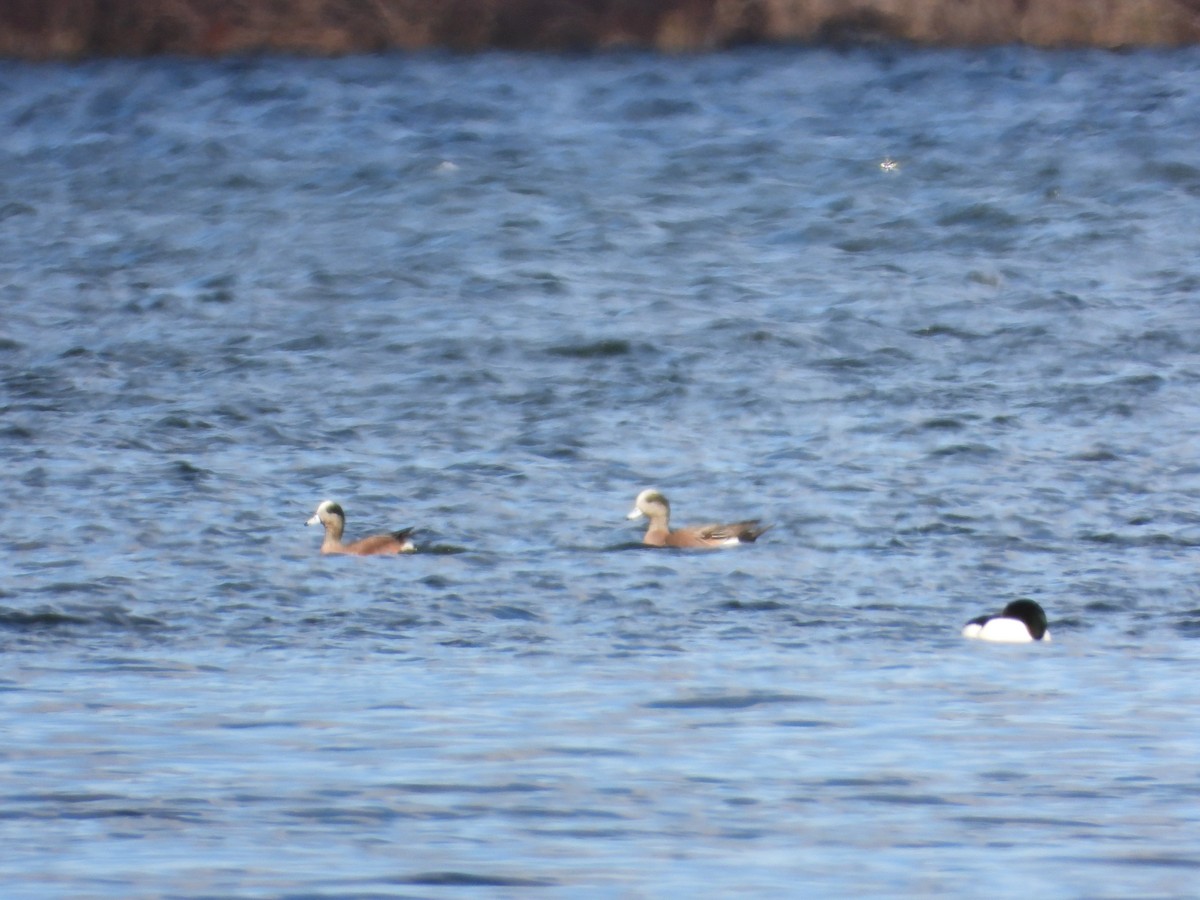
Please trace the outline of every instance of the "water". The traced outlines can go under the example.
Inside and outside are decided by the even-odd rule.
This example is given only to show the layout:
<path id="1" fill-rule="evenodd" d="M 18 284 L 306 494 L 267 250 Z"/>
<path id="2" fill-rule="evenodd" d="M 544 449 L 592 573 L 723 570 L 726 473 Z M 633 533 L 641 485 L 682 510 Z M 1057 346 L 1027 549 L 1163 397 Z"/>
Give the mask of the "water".
<path id="1" fill-rule="evenodd" d="M 8 897 L 328 897 L 481 895 L 1176 896 L 1192 894 L 1200 861 L 1200 686 L 1198 390 L 1199 55 L 878 50 L 744 52 L 698 57 L 398 56 L 336 60 L 150 61 L 0 67 L 0 432 L 8 526 L 0 551 L 1 877 Z M 678 523 L 758 516 L 776 525 L 756 546 L 708 555 L 642 550 L 624 512 L 650 484 L 670 495 Z M 424 552 L 408 558 L 323 558 L 306 519 L 326 496 L 347 508 L 350 535 L 416 524 Z M 1048 609 L 1053 645 L 999 648 L 961 640 L 960 624 L 1021 595 Z"/>

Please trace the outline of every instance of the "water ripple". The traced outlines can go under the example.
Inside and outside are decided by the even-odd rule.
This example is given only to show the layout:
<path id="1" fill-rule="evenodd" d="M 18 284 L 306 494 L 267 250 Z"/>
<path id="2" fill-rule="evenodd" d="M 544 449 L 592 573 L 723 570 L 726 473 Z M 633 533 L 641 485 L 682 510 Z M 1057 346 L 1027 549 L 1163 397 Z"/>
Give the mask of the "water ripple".
<path id="1" fill-rule="evenodd" d="M 1198 636 L 1195 554 L 1200 538 L 1197 388 L 1195 51 L 1101 52 L 758 49 L 692 57 L 391 54 L 345 59 L 137 60 L 0 66 L 0 222 L 0 444 L 7 470 L 0 609 L 5 736 L 2 880 L 18 896 L 363 896 L 464 887 L 502 893 L 788 895 L 952 895 L 977 882 L 996 896 L 1191 894 Z M 754 545 L 714 554 L 646 548 L 625 515 L 637 491 L 652 485 L 671 496 L 674 524 L 760 518 L 776 526 Z M 397 558 L 324 557 L 307 518 L 326 497 L 345 506 L 353 535 L 415 525 L 420 552 Z M 963 642 L 958 628 L 1019 596 L 1046 606 L 1053 644 L 999 647 Z"/>

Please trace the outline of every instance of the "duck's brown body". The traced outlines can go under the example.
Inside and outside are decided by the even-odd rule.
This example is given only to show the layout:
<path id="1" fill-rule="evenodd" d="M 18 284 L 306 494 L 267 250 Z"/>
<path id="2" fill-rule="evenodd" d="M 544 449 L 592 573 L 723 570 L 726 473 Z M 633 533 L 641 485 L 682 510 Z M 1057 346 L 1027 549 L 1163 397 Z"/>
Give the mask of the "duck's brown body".
<path id="1" fill-rule="evenodd" d="M 640 493 L 635 502 L 635 507 L 626 518 L 633 519 L 645 516 L 651 520 L 642 542 L 648 546 L 705 549 L 715 549 L 753 542 L 771 526 L 762 526 L 758 520 L 750 520 L 726 524 L 708 524 L 688 526 L 672 531 L 669 525 L 670 508 L 667 499 L 659 491 L 647 490 Z"/>
<path id="2" fill-rule="evenodd" d="M 316 512 L 306 524 L 320 524 L 324 526 L 325 533 L 321 548 L 322 554 L 373 555 L 382 555 L 414 552 L 416 548 L 411 539 L 414 529 L 410 528 L 388 533 L 369 536 L 349 543 L 343 543 L 342 538 L 345 526 L 345 515 L 340 505 L 332 501 L 324 501 L 318 507 Z"/>

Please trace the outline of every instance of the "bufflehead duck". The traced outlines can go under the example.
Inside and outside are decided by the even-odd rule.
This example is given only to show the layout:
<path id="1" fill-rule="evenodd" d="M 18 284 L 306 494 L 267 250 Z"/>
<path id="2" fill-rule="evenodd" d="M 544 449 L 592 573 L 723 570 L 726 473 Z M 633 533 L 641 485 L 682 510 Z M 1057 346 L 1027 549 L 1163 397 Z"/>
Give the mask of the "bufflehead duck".
<path id="1" fill-rule="evenodd" d="M 321 503 L 312 517 L 307 521 L 306 525 L 323 524 L 325 533 L 320 553 L 327 554 L 373 555 L 406 553 L 413 552 L 417 549 L 410 538 L 413 528 L 365 537 L 347 544 L 341 541 L 345 526 L 345 515 L 340 505 L 333 501 L 327 500 Z"/>
<path id="2" fill-rule="evenodd" d="M 1034 601 L 1022 598 L 1009 603 L 1000 615 L 983 616 L 970 620 L 961 631 L 964 637 L 997 642 L 1018 643 L 1038 641 L 1051 642 L 1051 635 L 1047 628 L 1047 618 L 1041 606 Z"/>
<path id="3" fill-rule="evenodd" d="M 643 539 L 643 544 L 658 547 L 695 548 L 718 548 L 753 542 L 771 526 L 760 526 L 758 519 L 728 524 L 709 524 L 689 526 L 673 531 L 669 527 L 670 506 L 667 498 L 657 490 L 646 489 L 637 496 L 633 510 L 627 516 L 627 520 L 649 517 L 650 523 Z"/>

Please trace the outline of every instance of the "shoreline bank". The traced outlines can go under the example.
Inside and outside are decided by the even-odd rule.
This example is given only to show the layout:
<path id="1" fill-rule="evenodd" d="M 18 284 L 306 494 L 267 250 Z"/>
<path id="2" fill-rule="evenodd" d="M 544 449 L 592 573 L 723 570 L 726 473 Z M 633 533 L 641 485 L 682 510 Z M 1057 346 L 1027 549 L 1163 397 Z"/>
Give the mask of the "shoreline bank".
<path id="1" fill-rule="evenodd" d="M 866 0 L 852 5 L 836 0 L 447 0 L 435 3 L 418 0 L 294 0 L 283 4 L 274 0 L 15 0 L 0 7 L 0 56 L 13 59 L 44 60 L 167 54 L 198 56 L 263 53 L 287 53 L 331 56 L 366 52 L 441 49 L 472 53 L 491 49 L 564 52 L 645 49 L 671 53 L 703 52 L 744 45 L 857 44 L 887 41 L 933 46 L 978 46 L 1020 44 L 1048 48 L 1180 47 L 1200 42 L 1200 0 Z"/>

